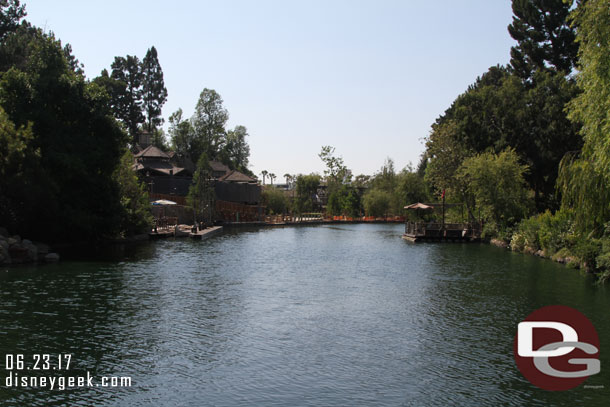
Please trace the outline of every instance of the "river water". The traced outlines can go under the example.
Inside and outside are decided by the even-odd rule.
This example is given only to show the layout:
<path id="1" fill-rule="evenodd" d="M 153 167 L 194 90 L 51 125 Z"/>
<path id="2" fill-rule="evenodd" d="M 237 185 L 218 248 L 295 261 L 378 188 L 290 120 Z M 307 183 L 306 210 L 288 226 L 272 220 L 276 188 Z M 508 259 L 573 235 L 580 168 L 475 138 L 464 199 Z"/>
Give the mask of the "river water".
<path id="1" fill-rule="evenodd" d="M 442 406 L 453 405 L 476 406 L 607 406 L 610 399 L 610 292 L 578 272 L 542 259 L 481 244 L 412 244 L 400 239 L 402 225 L 329 225 L 228 231 L 207 241 L 171 240 L 146 243 L 103 255 L 104 260 L 66 260 L 54 265 L 0 269 L 0 405 L 5 406 L 247 406 Z M 565 392 L 549 392 L 535 388 L 518 372 L 511 352 L 517 324 L 538 307 L 560 303 L 578 309 L 592 321 L 600 335 L 601 373 L 588 379 L 584 386 Z M 8 374 L 27 376 L 76 376 L 88 373 L 97 380 L 104 376 L 131 377 L 132 387 L 58 390 L 5 387 Z M 69 371 L 7 370 L 5 355 L 24 354 L 25 366 L 33 367 L 35 354 L 50 354 L 52 370 L 58 354 L 71 354 Z"/>

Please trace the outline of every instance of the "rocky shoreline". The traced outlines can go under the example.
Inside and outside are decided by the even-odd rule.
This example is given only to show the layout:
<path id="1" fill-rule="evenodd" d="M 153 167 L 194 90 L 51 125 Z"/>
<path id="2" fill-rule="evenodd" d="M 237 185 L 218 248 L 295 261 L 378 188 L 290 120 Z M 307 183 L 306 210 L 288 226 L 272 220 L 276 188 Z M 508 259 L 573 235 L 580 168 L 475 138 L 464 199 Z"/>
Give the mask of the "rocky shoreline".
<path id="1" fill-rule="evenodd" d="M 543 258 L 548 259 L 561 264 L 568 265 L 575 268 L 580 268 L 580 265 L 578 261 L 575 257 L 567 255 L 563 257 L 561 251 L 554 255 L 550 256 L 542 250 L 535 250 L 529 247 L 525 247 L 522 251 L 514 249 L 510 244 L 502 240 L 496 239 L 492 239 L 488 242 L 495 246 L 506 249 Z"/>
<path id="2" fill-rule="evenodd" d="M 9 235 L 7 229 L 0 227 L 0 265 L 35 263 L 51 263 L 59 261 L 60 257 L 57 253 L 52 252 L 49 245 L 39 242 L 34 242 L 27 239 L 23 239 L 18 235 Z"/>

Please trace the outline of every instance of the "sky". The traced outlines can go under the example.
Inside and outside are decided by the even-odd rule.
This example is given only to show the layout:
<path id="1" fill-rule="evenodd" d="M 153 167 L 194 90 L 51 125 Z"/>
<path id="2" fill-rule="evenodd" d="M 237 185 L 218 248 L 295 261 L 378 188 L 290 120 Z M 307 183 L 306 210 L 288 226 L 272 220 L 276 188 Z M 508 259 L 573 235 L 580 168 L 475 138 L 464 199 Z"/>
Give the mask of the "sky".
<path id="1" fill-rule="evenodd" d="M 508 63 L 514 42 L 506 30 L 513 17 L 510 0 L 361 1 L 333 0 L 179 1 L 103 0 L 21 0 L 26 6 L 28 21 L 55 34 L 64 43 L 71 43 L 74 55 L 84 64 L 85 75 L 91 79 L 110 66 L 115 56 L 137 55 L 142 60 L 150 46 L 156 46 L 169 97 L 163 108 L 166 130 L 168 117 L 180 107 L 187 118 L 192 115 L 200 93 L 205 88 L 215 89 L 222 97 L 230 116 L 228 128 L 243 124 L 249 130 L 250 168 L 257 175 L 263 170 L 276 174 L 280 183 L 284 174 L 323 172 L 324 166 L 318 156 L 323 145 L 332 145 L 354 174 L 372 174 L 380 169 L 387 157 L 392 158 L 398 170 L 411 163 L 417 165 L 432 123 L 450 106 L 453 100 L 491 66 Z"/>

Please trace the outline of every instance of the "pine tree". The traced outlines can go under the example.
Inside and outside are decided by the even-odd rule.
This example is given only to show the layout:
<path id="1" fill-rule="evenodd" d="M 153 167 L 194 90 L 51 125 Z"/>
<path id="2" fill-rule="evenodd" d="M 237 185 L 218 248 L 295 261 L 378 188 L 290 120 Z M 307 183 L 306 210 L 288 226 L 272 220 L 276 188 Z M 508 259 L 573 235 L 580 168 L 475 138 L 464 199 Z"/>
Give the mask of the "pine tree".
<path id="1" fill-rule="evenodd" d="M 574 0 L 512 0 L 512 7 L 514 15 L 512 24 L 507 27 L 512 38 L 518 42 L 517 46 L 511 48 L 511 66 L 516 75 L 525 80 L 532 80 L 533 72 L 540 70 L 560 71 L 568 75 L 576 64 L 578 47 L 575 41 L 575 33 L 567 19 Z"/>
<path id="2" fill-rule="evenodd" d="M 159 62 L 156 48 L 153 45 L 147 52 L 145 57 L 142 62 L 142 86 L 143 106 L 146 117 L 146 126 L 148 131 L 152 132 L 164 122 L 161 117 L 162 105 L 166 102 L 168 93 L 164 85 L 163 72 Z"/>
<path id="3" fill-rule="evenodd" d="M 128 55 L 126 58 L 120 57 L 116 57 L 111 67 L 112 71 L 111 78 L 121 82 L 124 86 L 122 91 L 117 95 L 118 103 L 115 114 L 124 124 L 128 130 L 134 144 L 138 142 L 139 124 L 144 123 L 145 118 L 142 113 L 142 73 L 140 61 L 137 57 Z"/>

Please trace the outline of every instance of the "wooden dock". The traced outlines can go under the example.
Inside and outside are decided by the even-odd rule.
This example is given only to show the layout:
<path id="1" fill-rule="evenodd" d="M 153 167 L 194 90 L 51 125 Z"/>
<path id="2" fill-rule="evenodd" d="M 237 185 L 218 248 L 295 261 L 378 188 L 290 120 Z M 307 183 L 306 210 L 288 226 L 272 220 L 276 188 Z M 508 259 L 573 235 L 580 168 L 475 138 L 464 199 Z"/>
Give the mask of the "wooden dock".
<path id="1" fill-rule="evenodd" d="M 221 226 L 214 226 L 204 229 L 205 230 L 200 230 L 195 233 L 191 232 L 189 236 L 194 239 L 203 240 L 209 238 L 218 234 L 222 232 L 223 227 Z"/>
<path id="2" fill-rule="evenodd" d="M 446 223 L 406 222 L 405 227 L 405 232 L 402 236 L 403 239 L 413 242 L 432 241 L 467 242 L 480 241 L 481 233 L 480 227 L 476 225 L 468 223 Z"/>

